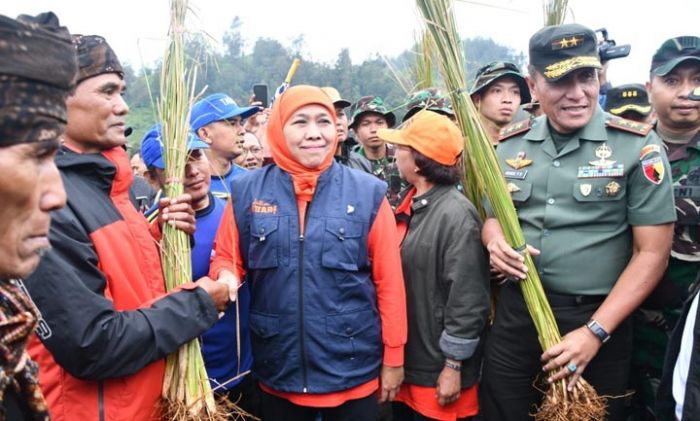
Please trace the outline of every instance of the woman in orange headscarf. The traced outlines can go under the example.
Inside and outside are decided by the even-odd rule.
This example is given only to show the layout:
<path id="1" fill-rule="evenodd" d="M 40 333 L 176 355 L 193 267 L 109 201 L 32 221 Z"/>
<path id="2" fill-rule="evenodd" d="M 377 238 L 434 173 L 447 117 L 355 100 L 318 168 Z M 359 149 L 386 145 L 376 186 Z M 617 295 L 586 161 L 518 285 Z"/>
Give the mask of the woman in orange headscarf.
<path id="1" fill-rule="evenodd" d="M 406 319 L 405 296 L 395 223 L 391 209 L 385 198 L 386 184 L 369 175 L 351 170 L 334 162 L 333 155 L 337 145 L 334 107 L 330 99 L 319 87 L 297 86 L 289 89 L 275 101 L 268 123 L 267 137 L 275 164 L 251 172 L 236 179 L 231 188 L 231 198 L 217 235 L 211 276 L 220 279 L 227 277 L 245 278 L 251 288 L 250 326 L 255 372 L 263 392 L 263 418 L 271 420 L 314 420 L 320 410 L 324 420 L 377 419 L 377 401 L 393 400 L 403 379 L 403 348 L 406 341 Z"/>

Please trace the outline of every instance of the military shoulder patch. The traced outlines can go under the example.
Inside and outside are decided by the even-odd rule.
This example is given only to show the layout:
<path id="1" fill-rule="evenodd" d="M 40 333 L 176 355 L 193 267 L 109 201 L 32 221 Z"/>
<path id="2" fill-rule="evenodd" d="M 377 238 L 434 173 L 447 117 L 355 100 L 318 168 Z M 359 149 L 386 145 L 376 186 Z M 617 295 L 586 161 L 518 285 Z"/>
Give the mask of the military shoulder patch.
<path id="1" fill-rule="evenodd" d="M 512 124 L 500 130 L 500 135 L 497 141 L 501 142 L 514 136 L 528 131 L 531 127 L 531 119 L 528 119 Z"/>
<path id="2" fill-rule="evenodd" d="M 607 126 L 613 128 L 632 133 L 641 136 L 646 136 L 652 130 L 653 126 L 650 124 L 641 123 L 626 119 L 618 117 L 614 117 L 609 119 L 606 123 Z"/>

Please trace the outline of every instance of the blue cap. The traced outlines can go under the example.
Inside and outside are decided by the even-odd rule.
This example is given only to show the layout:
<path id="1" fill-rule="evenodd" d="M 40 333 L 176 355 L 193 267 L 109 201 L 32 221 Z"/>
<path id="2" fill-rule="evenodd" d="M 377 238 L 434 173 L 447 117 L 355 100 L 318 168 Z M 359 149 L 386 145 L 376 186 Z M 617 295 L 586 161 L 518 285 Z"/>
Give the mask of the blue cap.
<path id="1" fill-rule="evenodd" d="M 234 100 L 224 93 L 215 93 L 195 103 L 191 111 L 190 122 L 192 130 L 196 131 L 200 128 L 214 122 L 228 119 L 240 116 L 243 119 L 250 117 L 260 111 L 258 107 L 239 107 Z"/>
<path id="2" fill-rule="evenodd" d="M 144 137 L 141 144 L 141 156 L 147 168 L 154 167 L 161 169 L 164 169 L 164 164 L 162 154 L 163 143 L 161 137 L 161 127 L 159 123 L 149 128 Z M 188 142 L 187 147 L 188 151 L 199 149 L 208 149 L 209 147 L 207 143 L 202 140 L 191 131 L 188 135 Z"/>

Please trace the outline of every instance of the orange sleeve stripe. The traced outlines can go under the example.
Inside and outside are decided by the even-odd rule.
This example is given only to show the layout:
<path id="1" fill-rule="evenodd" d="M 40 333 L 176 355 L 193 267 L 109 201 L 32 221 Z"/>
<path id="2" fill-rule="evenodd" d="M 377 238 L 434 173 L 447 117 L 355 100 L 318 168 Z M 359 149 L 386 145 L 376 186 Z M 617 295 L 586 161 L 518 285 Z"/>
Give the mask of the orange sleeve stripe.
<path id="1" fill-rule="evenodd" d="M 245 272 L 240 252 L 239 243 L 239 235 L 235 221 L 235 217 L 231 199 L 228 199 L 220 225 L 217 231 L 213 247 L 214 253 L 214 257 L 211 263 L 209 276 L 213 279 L 217 279 L 219 274 L 223 270 L 228 270 L 235 274 L 242 281 Z"/>
<path id="2" fill-rule="evenodd" d="M 407 339 L 407 323 L 405 289 L 400 255 L 398 235 L 394 216 L 388 201 L 384 198 L 369 233 L 368 244 L 369 258 L 372 263 L 372 275 L 377 294 L 377 300 L 382 326 L 382 337 L 385 348 L 384 359 L 384 364 L 391 366 L 403 366 L 403 349 Z"/>

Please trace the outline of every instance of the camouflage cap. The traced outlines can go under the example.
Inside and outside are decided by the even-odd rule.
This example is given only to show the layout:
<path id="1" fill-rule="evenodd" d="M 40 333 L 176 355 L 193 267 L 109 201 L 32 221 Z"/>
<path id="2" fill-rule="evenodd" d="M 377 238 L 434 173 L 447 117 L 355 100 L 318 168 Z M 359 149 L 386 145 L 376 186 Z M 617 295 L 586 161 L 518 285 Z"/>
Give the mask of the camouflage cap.
<path id="1" fill-rule="evenodd" d="M 33 17 L 22 15 L 16 20 L 0 15 L 0 68 L 0 146 L 9 146 L 21 143 L 54 140 L 62 134 L 67 119 L 65 102 L 70 90 L 74 88 L 77 72 L 77 61 L 68 30 L 60 25 L 57 16 L 49 12 Z"/>
<path id="2" fill-rule="evenodd" d="M 364 96 L 352 105 L 350 112 L 351 118 L 349 125 L 350 128 L 354 128 L 356 123 L 358 122 L 359 117 L 367 113 L 373 113 L 383 115 L 387 121 L 388 127 L 394 127 L 396 120 L 396 118 L 393 112 L 389 111 L 381 98 L 377 96 L 369 95 L 371 96 Z"/>
<path id="3" fill-rule="evenodd" d="M 419 111 L 425 109 L 447 116 L 454 116 L 454 111 L 452 108 L 450 99 L 442 94 L 437 88 L 432 88 L 432 87 L 417 92 L 411 95 L 406 106 L 407 111 L 402 120 L 405 122 Z"/>
<path id="4" fill-rule="evenodd" d="M 643 116 L 649 115 L 651 111 L 651 107 L 645 87 L 641 84 L 625 84 L 607 90 L 606 95 L 604 110 L 612 114 L 619 116 L 628 112 L 635 112 Z"/>
<path id="5" fill-rule="evenodd" d="M 115 53 L 103 37 L 96 35 L 73 35 L 72 40 L 77 52 L 79 67 L 78 84 L 86 79 L 106 73 L 116 73 L 123 78 L 123 69 Z"/>
<path id="6" fill-rule="evenodd" d="M 479 93 L 498 80 L 505 77 L 510 77 L 514 79 L 520 90 L 521 103 L 529 103 L 531 99 L 530 91 L 525 78 L 516 65 L 510 62 L 496 61 L 481 67 L 477 72 L 469 95 L 474 95 Z"/>
<path id="7" fill-rule="evenodd" d="M 679 36 L 668 40 L 663 43 L 653 56 L 651 66 L 650 72 L 659 76 L 663 76 L 671 72 L 677 66 L 683 62 L 690 60 L 700 64 L 700 37 L 692 36 Z"/>
<path id="8" fill-rule="evenodd" d="M 590 29 L 582 25 L 576 24 L 564 24 L 545 27 L 541 29 L 530 38 L 529 47 L 530 64 L 549 81 L 556 81 L 573 71 L 580 68 L 591 68 L 600 69 L 601 65 L 598 51 L 596 34 Z"/>

